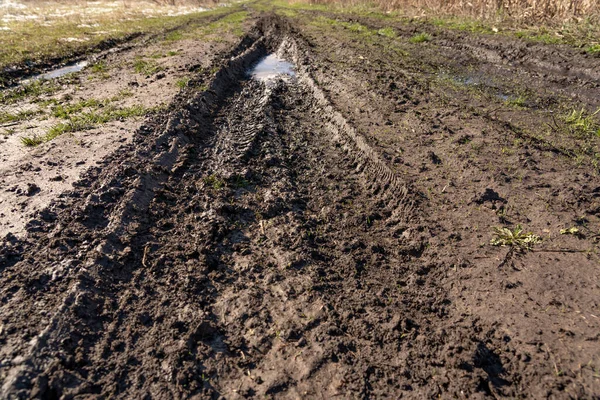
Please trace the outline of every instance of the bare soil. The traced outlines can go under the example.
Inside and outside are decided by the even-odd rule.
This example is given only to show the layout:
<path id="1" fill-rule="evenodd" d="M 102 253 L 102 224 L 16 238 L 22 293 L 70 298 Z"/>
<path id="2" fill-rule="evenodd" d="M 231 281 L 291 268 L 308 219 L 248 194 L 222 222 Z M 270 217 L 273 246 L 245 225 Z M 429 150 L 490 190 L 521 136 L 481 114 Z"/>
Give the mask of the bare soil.
<path id="1" fill-rule="evenodd" d="M 179 44 L 185 61 L 172 61 L 163 79 L 133 77 L 121 69 L 105 82 L 89 81 L 90 97 L 138 81 L 140 101 L 170 105 L 142 121 L 80 134 L 103 135 L 95 151 L 69 152 L 69 137 L 44 145 L 45 155 L 10 161 L 16 166 L 53 157 L 70 180 L 33 208 L 34 215 L 13 226 L 2 216 L 5 237 L 0 248 L 0 397 L 5 398 L 517 398 L 600 398 L 600 333 L 598 239 L 600 232 L 600 180 L 596 159 L 599 137 L 571 131 L 561 116 L 574 108 L 600 106 L 598 75 L 600 61 L 571 48 L 529 44 L 503 36 L 475 35 L 378 19 L 309 12 L 291 18 L 255 12 L 241 41 Z M 263 83 L 249 78 L 248 70 L 266 55 L 274 52 L 295 64 L 296 77 Z M 532 250 L 489 245 L 496 226 L 514 228 L 518 223 L 543 238 Z M 183 64 L 205 65 L 180 93 L 171 85 Z M 412 43 L 407 39 L 427 28 L 433 38 L 425 43 Z M 20 173 L 21 184 L 37 182 L 41 170 Z M 371 34 L 350 24 L 359 24 L 372 32 L 391 26 L 395 37 Z M 87 160 L 81 171 L 65 165 L 57 148 L 72 162 Z M 561 234 L 560 230 L 574 227 L 578 234 Z M 521 95 L 525 104 L 510 102 Z M 124 61 L 133 54 L 113 56 Z"/>

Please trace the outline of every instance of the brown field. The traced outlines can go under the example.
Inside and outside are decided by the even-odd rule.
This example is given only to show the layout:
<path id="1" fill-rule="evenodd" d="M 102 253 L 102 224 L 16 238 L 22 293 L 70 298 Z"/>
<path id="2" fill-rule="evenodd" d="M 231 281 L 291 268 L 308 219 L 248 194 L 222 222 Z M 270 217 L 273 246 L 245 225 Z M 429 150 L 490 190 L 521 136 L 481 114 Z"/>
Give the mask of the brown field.
<path id="1" fill-rule="evenodd" d="M 199 10 L 198 4 L 119 2 L 12 3 L 0 13 L 0 319 L 0 399 L 600 399 L 600 44 L 591 3 L 577 3 L 577 7 L 519 2 L 485 3 L 400 2 L 391 4 L 282 2 L 278 0 L 256 0 Z"/>

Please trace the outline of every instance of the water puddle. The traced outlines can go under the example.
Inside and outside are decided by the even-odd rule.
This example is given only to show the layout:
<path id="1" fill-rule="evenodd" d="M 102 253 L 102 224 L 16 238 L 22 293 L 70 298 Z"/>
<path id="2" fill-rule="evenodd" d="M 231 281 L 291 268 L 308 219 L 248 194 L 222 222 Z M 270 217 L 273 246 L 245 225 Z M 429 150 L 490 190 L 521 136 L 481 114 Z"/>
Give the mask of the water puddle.
<path id="1" fill-rule="evenodd" d="M 23 83 L 26 83 L 37 80 L 46 80 L 60 77 L 70 73 L 78 72 L 88 65 L 88 61 L 82 61 L 77 63 L 56 69 L 42 74 L 36 75 L 31 78 L 24 81 Z"/>
<path id="2" fill-rule="evenodd" d="M 488 93 L 504 101 L 509 101 L 514 98 L 514 97 L 507 93 L 503 92 L 493 79 L 488 77 L 471 75 L 463 76 L 458 76 L 445 73 L 437 74 L 440 78 L 449 80 L 457 85 L 467 87 L 478 87 L 483 89 L 487 89 Z"/>
<path id="3" fill-rule="evenodd" d="M 296 75 L 293 64 L 279 57 L 275 54 L 270 54 L 259 62 L 256 66 L 251 69 L 250 74 L 251 77 L 267 84 L 274 83 L 277 79 L 282 79 L 287 81 L 293 79 Z"/>

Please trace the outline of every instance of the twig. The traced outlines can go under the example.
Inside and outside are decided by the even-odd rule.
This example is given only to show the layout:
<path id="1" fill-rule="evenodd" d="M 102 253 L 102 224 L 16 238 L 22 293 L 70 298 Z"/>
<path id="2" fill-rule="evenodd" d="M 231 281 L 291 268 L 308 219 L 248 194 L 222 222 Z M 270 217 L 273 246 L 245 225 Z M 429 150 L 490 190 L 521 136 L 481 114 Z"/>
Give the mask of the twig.
<path id="1" fill-rule="evenodd" d="M 555 252 L 574 253 L 584 253 L 588 251 L 589 250 L 584 250 L 566 249 L 536 249 L 531 251 L 536 252 Z"/>
<path id="2" fill-rule="evenodd" d="M 144 251 L 142 259 L 142 265 L 145 267 L 147 267 L 146 262 L 148 252 L 149 248 L 149 247 L 147 244 L 144 249 Z"/>
<path id="3" fill-rule="evenodd" d="M 515 248 L 511 246 L 505 256 L 503 260 L 498 266 L 498 268 L 501 268 L 509 262 L 512 257 L 514 253 L 514 250 Z"/>

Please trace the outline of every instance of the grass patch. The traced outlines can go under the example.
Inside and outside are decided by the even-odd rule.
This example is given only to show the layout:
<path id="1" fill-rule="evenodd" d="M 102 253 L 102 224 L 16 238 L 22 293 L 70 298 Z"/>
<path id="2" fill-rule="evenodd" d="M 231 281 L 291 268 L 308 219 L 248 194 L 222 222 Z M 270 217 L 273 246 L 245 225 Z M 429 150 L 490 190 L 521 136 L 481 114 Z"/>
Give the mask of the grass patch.
<path id="1" fill-rule="evenodd" d="M 505 104 L 516 108 L 526 108 L 527 103 L 527 99 L 523 96 L 521 95 L 519 96 L 514 98 L 510 98 L 505 101 Z"/>
<path id="2" fill-rule="evenodd" d="M 225 187 L 225 181 L 216 175 L 214 174 L 213 174 L 203 178 L 203 180 L 204 184 L 211 187 L 216 190 L 219 190 Z"/>
<path id="3" fill-rule="evenodd" d="M 104 61 L 100 61 L 90 66 L 90 71 L 95 74 L 105 73 L 108 69 L 108 68 L 105 62 Z"/>
<path id="4" fill-rule="evenodd" d="M 171 31 L 173 32 L 169 32 L 165 37 L 165 40 L 170 41 L 177 41 L 183 39 L 183 34 L 179 31 Z"/>
<path id="5" fill-rule="evenodd" d="M 181 89 L 183 89 L 188 86 L 190 79 L 189 77 L 185 77 L 178 80 L 177 79 L 176 85 Z"/>
<path id="6" fill-rule="evenodd" d="M 133 68 L 136 73 L 148 76 L 156 73 L 163 70 L 164 68 L 160 66 L 156 63 L 157 62 L 145 60 L 139 56 L 133 63 Z"/>
<path id="7" fill-rule="evenodd" d="M 415 43 L 415 44 L 428 42 L 432 40 L 431 36 L 429 34 L 425 33 L 419 33 L 410 38 L 409 40 L 411 43 Z"/>
<path id="8" fill-rule="evenodd" d="M 174 16 L 160 15 L 149 18 L 141 12 L 136 13 L 121 9 L 106 14 L 90 16 L 94 21 L 88 21 L 86 25 L 81 23 L 81 17 L 72 17 L 58 18 L 45 25 L 35 21 L 14 21 L 6 24 L 10 31 L 0 33 L 0 70 L 13 65 L 18 66 L 48 62 L 54 59 L 67 59 L 76 54 L 83 54 L 105 42 L 110 41 L 117 42 L 127 40 L 135 35 L 144 34 L 157 34 L 174 29 L 192 23 L 198 23 L 206 17 L 225 14 L 231 11 L 231 7 L 222 7 L 212 11 L 205 11 L 184 15 Z M 177 30 L 166 35 L 175 41 L 179 34 Z M 77 40 L 70 41 L 64 38 L 73 38 Z M 91 27 L 89 22 L 99 25 Z M 46 17 L 39 21 L 49 21 Z"/>
<path id="9" fill-rule="evenodd" d="M 43 95 L 49 95 L 54 93 L 60 89 L 60 85 L 54 81 L 35 80 L 12 89 L 8 89 L 0 92 L 0 104 L 13 104 L 25 98 L 37 98 Z"/>
<path id="10" fill-rule="evenodd" d="M 590 45 L 585 48 L 585 51 L 593 55 L 600 55 L 600 44 L 593 44 L 595 45 Z"/>
<path id="11" fill-rule="evenodd" d="M 521 225 L 517 225 L 513 230 L 505 227 L 495 227 L 494 230 L 495 237 L 489 242 L 494 246 L 506 246 L 515 247 L 524 250 L 532 250 L 533 246 L 541 241 L 540 237 L 530 232 L 524 232 Z"/>
<path id="12" fill-rule="evenodd" d="M 72 105 L 62 106 L 58 106 L 53 109 L 53 115 L 67 120 L 66 122 L 57 123 L 51 127 L 45 135 L 41 136 L 24 137 L 21 140 L 24 145 L 30 147 L 36 146 L 42 143 L 50 141 L 63 134 L 85 130 L 93 128 L 98 125 L 113 121 L 143 116 L 154 110 L 154 108 L 145 108 L 140 105 L 130 107 L 120 108 L 108 105 L 110 102 L 101 102 L 97 100 L 86 100 Z M 91 110 L 77 114 L 75 114 L 87 108 L 91 108 Z"/>
<path id="13" fill-rule="evenodd" d="M 347 29 L 354 32 L 361 33 L 367 33 L 370 31 L 369 28 L 364 25 L 361 24 L 356 22 L 352 23 L 348 22 L 340 22 L 339 24 Z"/>
<path id="14" fill-rule="evenodd" d="M 378 35 L 383 36 L 390 38 L 396 38 L 396 33 L 394 29 L 390 27 L 384 27 L 386 28 L 379 29 L 377 32 Z"/>
<path id="15" fill-rule="evenodd" d="M 595 117 L 600 111 L 600 108 L 596 112 L 589 114 L 583 107 L 580 111 L 575 109 L 563 117 L 564 122 L 572 134 L 580 138 L 584 138 L 595 135 L 600 137 L 600 125 L 596 122 Z"/>
<path id="16" fill-rule="evenodd" d="M 29 111 L 20 111 L 15 113 L 5 112 L 0 112 L 0 124 L 4 124 L 8 123 L 17 122 L 28 119 L 40 113 L 42 111 L 27 110 Z"/>
<path id="17" fill-rule="evenodd" d="M 88 100 L 83 100 L 74 104 L 70 104 L 64 105 L 60 104 L 56 105 L 52 108 L 52 114 L 54 117 L 66 119 L 70 118 L 72 114 L 78 113 L 87 108 L 99 108 L 104 103 L 95 99 L 90 99 Z"/>
<path id="18" fill-rule="evenodd" d="M 183 39 L 208 39 L 214 41 L 224 41 L 223 37 L 228 34 L 232 34 L 237 37 L 243 36 L 244 32 L 242 24 L 248 16 L 248 12 L 244 11 L 237 11 L 239 12 L 234 12 L 208 24 L 198 23 L 190 24 L 180 31 Z"/>
<path id="19" fill-rule="evenodd" d="M 23 145 L 24 145 L 28 147 L 34 147 L 44 142 L 43 138 L 39 136 L 35 135 L 36 136 L 27 137 L 23 137 L 20 139 Z"/>
<path id="20" fill-rule="evenodd" d="M 130 107 L 122 108 L 107 107 L 100 111 L 96 110 L 70 117 L 66 123 L 59 123 L 51 127 L 46 135 L 42 137 L 43 141 L 47 142 L 65 133 L 74 132 L 90 129 L 98 125 L 117 120 L 122 120 L 133 117 L 145 116 L 150 110 L 140 105 Z"/>

